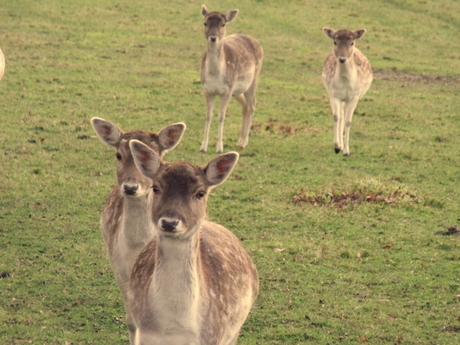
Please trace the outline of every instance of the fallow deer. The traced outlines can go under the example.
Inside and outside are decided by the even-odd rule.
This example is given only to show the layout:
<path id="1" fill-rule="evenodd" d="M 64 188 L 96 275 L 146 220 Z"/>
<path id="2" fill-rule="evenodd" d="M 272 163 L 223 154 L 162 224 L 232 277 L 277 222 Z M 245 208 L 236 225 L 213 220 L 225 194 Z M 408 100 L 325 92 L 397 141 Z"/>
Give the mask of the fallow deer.
<path id="1" fill-rule="evenodd" d="M 243 116 L 241 136 L 237 144 L 239 148 L 244 148 L 248 145 L 249 134 L 256 104 L 256 97 L 257 79 L 262 66 L 263 50 L 255 39 L 247 35 L 237 34 L 226 37 L 226 25 L 237 16 L 239 10 L 232 10 L 225 14 L 218 12 L 210 12 L 203 4 L 201 12 L 204 18 L 204 34 L 207 41 L 207 49 L 203 56 L 201 66 L 201 81 L 203 86 L 206 102 L 206 115 L 204 136 L 200 150 L 206 153 L 208 145 L 210 128 L 212 119 L 215 96 L 219 95 L 221 99 L 218 121 L 218 139 L 216 149 L 218 153 L 223 152 L 223 130 L 227 107 L 233 95 L 243 108 Z"/>
<path id="2" fill-rule="evenodd" d="M 101 141 L 116 150 L 116 157 L 118 161 L 116 170 L 117 184 L 112 189 L 108 197 L 100 219 L 101 229 L 112 266 L 115 272 L 115 277 L 120 289 L 125 303 L 126 319 L 130 334 L 130 344 L 135 344 L 134 336 L 135 334 L 131 314 L 127 305 L 127 287 L 133 264 L 139 252 L 153 238 L 153 227 L 149 205 L 153 196 L 151 180 L 140 173 L 134 163 L 129 146 L 129 142 L 134 139 L 139 140 L 147 145 L 161 156 L 166 152 L 174 148 L 179 142 L 185 129 L 185 124 L 181 123 L 170 125 L 164 128 L 157 134 L 139 130 L 138 131 L 124 132 L 116 125 L 103 119 L 95 117 L 90 120 L 93 127 Z"/>
<path id="3" fill-rule="evenodd" d="M 0 80 L 2 79 L 4 74 L 5 68 L 5 60 L 4 55 L 1 49 L 0 50 Z"/>
<path id="4" fill-rule="evenodd" d="M 240 330 L 257 296 L 259 287 L 257 270 L 250 257 L 237 238 L 223 226 L 206 220 L 206 207 L 208 194 L 212 188 L 222 183 L 230 174 L 238 159 L 238 152 L 229 152 L 211 160 L 205 168 L 184 162 L 170 164 L 161 162 L 157 154 L 139 141 L 131 140 L 130 145 L 136 165 L 145 176 L 153 180 L 153 190 L 155 194 L 150 210 L 155 230 L 155 236 L 139 255 L 130 278 L 129 291 L 130 306 L 136 326 L 139 331 L 139 345 L 232 345 L 236 343 Z"/>
<path id="5" fill-rule="evenodd" d="M 333 52 L 329 54 L 324 63 L 322 74 L 323 81 L 330 99 L 330 105 L 332 109 L 334 124 L 334 148 L 336 153 L 342 151 L 345 156 L 350 156 L 349 143 L 349 138 L 352 119 L 353 114 L 358 102 L 369 89 L 373 78 L 372 69 L 369 61 L 358 48 L 355 47 L 355 41 L 363 36 L 365 32 L 364 28 L 353 32 L 345 29 L 336 31 L 329 28 L 323 28 L 324 33 L 334 41 L 334 48 Z"/>

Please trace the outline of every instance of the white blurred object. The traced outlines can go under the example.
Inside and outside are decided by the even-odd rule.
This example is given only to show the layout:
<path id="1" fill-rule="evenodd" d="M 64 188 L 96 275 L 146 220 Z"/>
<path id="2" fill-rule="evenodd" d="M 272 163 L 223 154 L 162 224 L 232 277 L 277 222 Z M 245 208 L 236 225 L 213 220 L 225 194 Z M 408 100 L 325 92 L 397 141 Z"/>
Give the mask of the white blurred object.
<path id="1" fill-rule="evenodd" d="M 5 69 L 5 59 L 2 51 L 0 48 L 0 80 L 2 79 Z"/>

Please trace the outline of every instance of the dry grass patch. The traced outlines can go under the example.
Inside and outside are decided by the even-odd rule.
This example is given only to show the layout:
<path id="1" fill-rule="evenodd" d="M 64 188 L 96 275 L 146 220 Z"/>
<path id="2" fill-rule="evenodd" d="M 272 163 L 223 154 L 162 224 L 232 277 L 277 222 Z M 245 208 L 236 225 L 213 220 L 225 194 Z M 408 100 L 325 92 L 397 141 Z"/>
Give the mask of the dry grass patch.
<path id="1" fill-rule="evenodd" d="M 310 204 L 316 206 L 322 206 L 333 205 L 338 209 L 342 209 L 352 205 L 358 205 L 364 203 L 369 203 L 395 205 L 405 205 L 442 206 L 441 202 L 422 196 L 416 191 L 412 191 L 403 184 L 396 181 L 383 181 L 375 179 L 364 179 L 354 182 L 353 184 L 341 186 L 330 186 L 316 190 L 309 190 L 303 189 L 292 197 L 291 202 L 297 205 L 306 204 Z"/>

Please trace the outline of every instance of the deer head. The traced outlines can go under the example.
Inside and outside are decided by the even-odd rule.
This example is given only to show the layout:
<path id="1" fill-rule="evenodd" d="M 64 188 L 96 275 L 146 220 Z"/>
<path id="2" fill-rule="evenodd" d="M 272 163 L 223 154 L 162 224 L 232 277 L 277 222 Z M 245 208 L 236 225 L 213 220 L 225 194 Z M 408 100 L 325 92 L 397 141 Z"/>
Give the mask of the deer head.
<path id="1" fill-rule="evenodd" d="M 343 29 L 336 31 L 330 28 L 323 28 L 324 33 L 330 38 L 334 41 L 334 53 L 336 57 L 340 63 L 344 63 L 353 55 L 354 49 L 355 41 L 363 36 L 366 31 L 365 29 L 360 29 L 353 32 L 348 30 Z"/>
<path id="2" fill-rule="evenodd" d="M 152 189 L 155 195 L 151 208 L 152 220 L 160 236 L 173 237 L 179 239 L 187 239 L 197 232 L 206 216 L 207 197 L 211 189 L 225 181 L 235 166 L 239 156 L 237 152 L 231 152 L 219 156 L 210 161 L 207 166 L 203 168 L 187 162 L 169 163 L 162 163 L 157 153 L 140 141 L 132 140 L 130 146 L 136 166 L 143 175 L 153 181 Z"/>
<path id="3" fill-rule="evenodd" d="M 116 125 L 106 120 L 94 116 L 91 121 L 93 127 L 100 140 L 108 146 L 116 150 L 117 165 L 116 174 L 118 184 L 122 192 L 127 196 L 134 196 L 138 197 L 146 194 L 151 186 L 151 181 L 139 172 L 134 163 L 132 155 L 129 146 L 130 140 L 138 140 L 149 146 L 153 150 L 161 157 L 168 151 L 174 148 L 180 141 L 184 132 L 186 127 L 184 123 L 178 123 L 164 127 L 158 134 L 141 131 L 124 132 Z"/>

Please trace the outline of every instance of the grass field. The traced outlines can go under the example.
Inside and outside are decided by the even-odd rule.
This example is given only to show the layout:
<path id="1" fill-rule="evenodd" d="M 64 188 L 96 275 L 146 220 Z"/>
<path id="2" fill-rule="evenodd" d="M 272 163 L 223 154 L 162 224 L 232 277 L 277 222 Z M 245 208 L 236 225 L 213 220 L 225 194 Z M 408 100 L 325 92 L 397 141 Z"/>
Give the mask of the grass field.
<path id="1" fill-rule="evenodd" d="M 205 3 L 210 10 L 240 9 L 238 17 L 228 26 L 227 33 L 245 32 L 257 38 L 266 52 L 258 90 L 258 104 L 249 143 L 231 177 L 210 196 L 209 217 L 234 231 L 252 256 L 260 272 L 261 294 L 242 330 L 239 344 L 427 344 L 445 345 L 460 344 L 460 47 L 460 2 L 453 0 L 386 0 L 310 1 L 241 0 Z M 98 140 L 88 120 L 95 115 L 118 123 L 122 129 L 147 129 L 155 131 L 170 123 L 184 121 L 188 126 L 181 143 L 164 158 L 171 161 L 183 159 L 203 165 L 214 156 L 218 121 L 214 117 L 208 154 L 199 153 L 204 123 L 205 104 L 199 78 L 200 59 L 206 45 L 202 31 L 201 2 L 188 1 L 120 0 L 3 0 L 0 9 L 0 47 L 6 56 L 6 71 L 0 85 L 0 344 L 128 344 L 122 299 L 116 285 L 99 230 L 99 216 L 110 187 L 114 184 L 115 154 Z M 334 154 L 331 111 L 320 77 L 323 60 L 333 47 L 321 30 L 323 26 L 354 29 L 365 27 L 368 33 L 356 44 L 373 64 L 375 81 L 355 112 L 350 139 L 351 158 Z M 225 150 L 235 150 L 241 124 L 240 106 L 232 100 L 225 125 Z"/>

